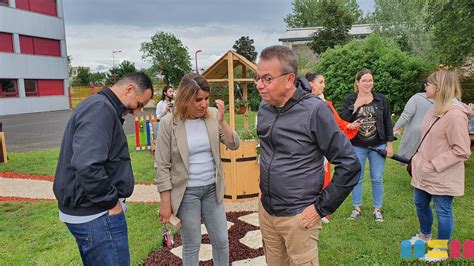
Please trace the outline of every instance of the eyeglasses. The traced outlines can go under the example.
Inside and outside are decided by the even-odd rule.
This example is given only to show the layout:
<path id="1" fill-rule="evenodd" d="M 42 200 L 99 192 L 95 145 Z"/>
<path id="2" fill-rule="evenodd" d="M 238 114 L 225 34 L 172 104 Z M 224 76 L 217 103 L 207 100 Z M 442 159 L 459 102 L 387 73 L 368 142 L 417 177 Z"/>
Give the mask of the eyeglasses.
<path id="1" fill-rule="evenodd" d="M 254 79 L 257 84 L 260 80 L 266 85 L 270 85 L 274 79 L 287 75 L 293 73 L 291 72 L 287 72 L 275 77 L 273 77 L 270 75 L 265 75 L 262 77 L 258 77 L 257 75 Z"/>

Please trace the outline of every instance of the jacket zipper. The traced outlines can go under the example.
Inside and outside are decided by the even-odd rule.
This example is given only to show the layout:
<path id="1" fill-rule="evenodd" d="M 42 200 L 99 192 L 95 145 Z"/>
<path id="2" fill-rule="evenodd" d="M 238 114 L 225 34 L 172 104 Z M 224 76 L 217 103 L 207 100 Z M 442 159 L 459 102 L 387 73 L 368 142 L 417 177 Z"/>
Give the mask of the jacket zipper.
<path id="1" fill-rule="evenodd" d="M 274 159 L 275 151 L 273 140 L 272 135 L 273 137 L 273 130 L 276 123 L 279 117 L 280 113 L 280 111 L 278 111 L 277 115 L 274 122 L 273 122 L 270 133 L 270 141 L 272 145 L 272 149 L 273 151 L 272 156 L 270 162 L 268 166 L 267 173 L 267 187 L 269 198 L 269 207 L 272 213 L 271 215 L 274 215 L 273 212 L 272 202 L 270 190 L 270 173 L 271 165 Z"/>

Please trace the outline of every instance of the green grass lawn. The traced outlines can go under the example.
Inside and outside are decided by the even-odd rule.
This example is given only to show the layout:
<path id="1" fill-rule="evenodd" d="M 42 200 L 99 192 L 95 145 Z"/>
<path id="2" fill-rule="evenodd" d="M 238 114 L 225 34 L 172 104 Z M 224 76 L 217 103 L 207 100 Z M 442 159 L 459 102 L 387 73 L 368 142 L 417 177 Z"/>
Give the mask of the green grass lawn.
<path id="1" fill-rule="evenodd" d="M 0 253 L 0 265 L 77 265 L 81 264 L 80 256 L 74 239 L 65 226 L 58 218 L 58 211 L 55 202 L 0 202 Z M 161 245 L 161 225 L 156 215 L 158 204 L 144 204 L 128 203 L 127 218 L 132 266 L 140 264 L 148 255 L 152 251 Z"/>

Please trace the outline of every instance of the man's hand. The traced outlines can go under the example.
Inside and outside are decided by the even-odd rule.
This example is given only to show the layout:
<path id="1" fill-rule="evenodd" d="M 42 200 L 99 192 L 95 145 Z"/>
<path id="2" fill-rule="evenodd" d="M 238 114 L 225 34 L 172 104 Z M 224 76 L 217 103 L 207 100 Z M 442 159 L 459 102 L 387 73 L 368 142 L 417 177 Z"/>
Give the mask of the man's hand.
<path id="1" fill-rule="evenodd" d="M 311 205 L 305 208 L 301 214 L 302 221 L 302 225 L 306 228 L 308 228 L 315 224 L 321 219 L 321 218 L 317 212 L 314 205 L 312 203 Z"/>
<path id="2" fill-rule="evenodd" d="M 222 122 L 224 120 L 224 116 L 225 106 L 223 101 L 218 99 L 219 100 L 215 100 L 216 106 L 218 110 L 217 114 L 217 118 L 218 122 Z"/>
<path id="3" fill-rule="evenodd" d="M 119 201 L 118 201 L 116 205 L 111 209 L 108 211 L 108 215 L 111 216 L 117 215 L 123 212 L 122 206 L 121 205 Z"/>

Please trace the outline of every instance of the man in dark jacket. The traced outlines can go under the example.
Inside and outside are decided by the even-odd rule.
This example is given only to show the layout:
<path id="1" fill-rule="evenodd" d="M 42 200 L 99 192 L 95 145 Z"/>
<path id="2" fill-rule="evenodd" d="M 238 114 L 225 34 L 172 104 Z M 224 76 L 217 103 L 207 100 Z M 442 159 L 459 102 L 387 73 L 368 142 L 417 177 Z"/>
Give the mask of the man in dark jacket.
<path id="1" fill-rule="evenodd" d="M 82 260 L 85 265 L 130 265 L 130 259 L 124 199 L 132 194 L 134 186 L 134 180 L 126 136 L 123 130 L 123 116 L 129 113 L 134 114 L 146 105 L 153 95 L 153 89 L 151 81 L 146 74 L 139 72 L 125 75 L 110 88 L 103 88 L 101 92 L 86 99 L 74 110 L 66 127 L 62 142 L 53 188 L 54 193 L 58 201 L 59 217 L 66 225 L 76 240 Z"/>
<path id="2" fill-rule="evenodd" d="M 339 129 L 327 104 L 319 98 L 303 90 L 301 81 L 296 87 L 297 65 L 295 55 L 289 48 L 277 45 L 266 48 L 261 53 L 257 67 L 257 88 L 263 100 L 258 111 L 258 124 L 257 131 L 260 138 L 260 179 L 261 201 L 259 208 L 259 218 L 267 264 L 272 265 L 318 265 L 317 243 L 321 226 L 321 218 L 334 212 L 349 194 L 357 182 L 360 171 L 358 160 L 349 141 Z M 322 190 L 324 171 L 324 156 L 336 167 L 333 179 L 326 189 Z"/>

